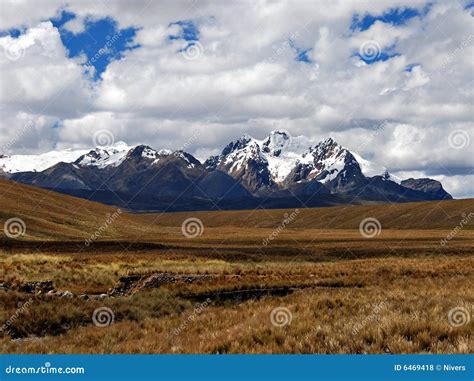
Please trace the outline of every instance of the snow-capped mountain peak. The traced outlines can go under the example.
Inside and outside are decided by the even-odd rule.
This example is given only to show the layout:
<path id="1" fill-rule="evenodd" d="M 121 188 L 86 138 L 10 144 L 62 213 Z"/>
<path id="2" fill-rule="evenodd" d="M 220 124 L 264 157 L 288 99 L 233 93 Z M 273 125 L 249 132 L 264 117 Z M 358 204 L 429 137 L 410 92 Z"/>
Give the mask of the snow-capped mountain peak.
<path id="1" fill-rule="evenodd" d="M 195 168 L 196 166 L 201 164 L 198 160 L 191 155 L 181 150 L 174 151 L 176 152 L 166 151 L 170 153 L 168 154 L 172 154 L 176 157 L 182 159 L 187 163 L 187 167 L 190 168 Z"/>
<path id="2" fill-rule="evenodd" d="M 307 179 L 316 179 L 321 182 L 325 183 L 334 179 L 341 173 L 346 166 L 346 164 L 353 164 L 349 151 L 341 146 L 331 138 L 326 138 L 314 146 L 309 148 L 307 152 L 303 153 L 301 162 L 299 164 L 308 166 L 309 170 L 307 177 Z"/>
<path id="3" fill-rule="evenodd" d="M 389 199 L 397 201 L 402 200 L 448 199 L 452 197 L 433 179 L 413 179 L 402 181 L 389 173 L 386 168 L 366 159 L 342 146 L 329 137 L 316 144 L 304 136 L 293 136 L 282 130 L 275 130 L 262 140 L 245 135 L 227 145 L 220 155 L 209 158 L 203 165 L 191 155 L 183 151 L 156 150 L 146 145 L 129 146 L 122 141 L 112 145 L 97 147 L 91 150 L 73 150 L 54 151 L 39 155 L 26 155 L 0 156 L 0 173 L 13 180 L 48 188 L 93 190 L 102 189 L 102 182 L 107 181 L 107 188 L 127 193 L 143 192 L 167 197 L 185 192 L 195 182 L 199 182 L 199 189 L 190 190 L 188 195 L 200 197 L 224 197 L 233 189 L 238 189 L 231 194 L 236 197 L 271 197 L 285 199 L 295 196 L 310 200 L 321 194 L 349 195 L 377 201 Z M 206 195 L 202 190 L 207 189 L 212 192 Z"/>
<path id="4" fill-rule="evenodd" d="M 232 145 L 232 149 L 230 151 L 226 156 L 224 161 L 224 165 L 230 165 L 229 171 L 234 172 L 238 171 L 250 161 L 261 162 L 266 162 L 266 159 L 262 152 L 258 141 L 248 136 L 244 136 L 234 143 L 229 143 Z"/>
<path id="5" fill-rule="evenodd" d="M 110 167 L 116 167 L 122 163 L 125 158 L 127 154 L 132 148 L 128 146 L 125 142 L 120 141 L 110 146 L 102 146 L 98 147 L 79 157 L 74 163 L 79 166 L 84 166 L 82 167 L 91 166 L 101 168 Z"/>
<path id="6" fill-rule="evenodd" d="M 274 130 L 263 140 L 256 140 L 247 134 L 237 140 L 228 144 L 220 155 L 209 158 L 205 164 L 208 169 L 219 169 L 236 178 L 245 173 L 245 177 L 253 169 L 257 177 L 263 173 L 265 183 L 268 173 L 275 186 L 281 186 L 286 183 L 316 180 L 322 183 L 327 183 L 335 179 L 340 175 L 372 177 L 378 175 L 382 175 L 387 172 L 386 168 L 364 159 L 338 144 L 333 138 L 329 137 L 316 144 L 304 136 L 292 136 L 284 130 Z M 394 176 L 389 175 L 388 179 L 399 182 Z M 258 180 L 254 185 L 258 186 Z"/>
<path id="7" fill-rule="evenodd" d="M 280 130 L 275 130 L 277 131 L 272 131 L 268 137 L 262 141 L 262 150 L 265 152 L 277 157 L 281 154 L 282 150 L 286 148 L 290 143 L 291 138 L 289 134 L 284 131 Z"/>

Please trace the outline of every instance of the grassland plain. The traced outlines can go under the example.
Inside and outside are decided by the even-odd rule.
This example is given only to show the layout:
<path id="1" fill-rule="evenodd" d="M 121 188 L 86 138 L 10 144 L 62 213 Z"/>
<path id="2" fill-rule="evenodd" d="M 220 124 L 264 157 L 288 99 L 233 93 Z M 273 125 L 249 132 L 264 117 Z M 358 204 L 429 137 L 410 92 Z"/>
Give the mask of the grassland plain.
<path id="1" fill-rule="evenodd" d="M 9 238 L 1 231 L 0 321 L 4 323 L 0 333 L 0 348 L 3 353 L 471 353 L 474 346 L 472 317 L 474 268 L 474 224 L 469 217 L 474 210 L 474 200 L 309 209 L 301 209 L 289 223 L 283 223 L 294 210 L 275 210 L 175 213 L 134 215 L 123 211 L 114 219 L 115 208 L 0 180 L 0 222 L 3 226 L 10 218 L 20 218 L 26 226 L 21 237 Z M 33 282 L 52 280 L 54 291 L 29 291 L 25 286 Z M 372 230 L 359 229 L 362 221 L 370 218 L 379 221 Z M 96 310 L 110 313 L 106 322 L 97 321 Z M 185 221 L 195 224 L 188 230 Z M 133 286 L 126 290 L 127 281 Z"/>

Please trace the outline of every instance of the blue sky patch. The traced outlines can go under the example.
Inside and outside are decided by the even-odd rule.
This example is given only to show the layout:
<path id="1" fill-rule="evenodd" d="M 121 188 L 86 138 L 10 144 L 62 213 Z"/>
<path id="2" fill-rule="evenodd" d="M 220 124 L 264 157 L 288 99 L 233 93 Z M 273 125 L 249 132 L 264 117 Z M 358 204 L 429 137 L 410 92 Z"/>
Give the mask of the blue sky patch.
<path id="1" fill-rule="evenodd" d="M 396 26 L 400 25 L 404 25 L 407 21 L 415 17 L 424 17 L 429 11 L 431 7 L 431 4 L 427 4 L 424 8 L 420 10 L 415 8 L 393 8 L 389 10 L 381 15 L 375 16 L 368 13 L 362 16 L 357 14 L 353 16 L 351 25 L 350 27 L 351 31 L 359 30 L 360 31 L 364 31 L 370 28 L 376 21 L 380 21 Z"/>
<path id="2" fill-rule="evenodd" d="M 360 57 L 365 63 L 369 64 L 369 65 L 379 61 L 386 61 L 394 57 L 400 56 L 400 54 L 395 52 L 391 53 L 392 52 L 388 52 L 382 51 L 377 57 L 373 58 L 368 58 L 363 56 L 359 53 L 356 54 L 356 56 Z"/>
<path id="3" fill-rule="evenodd" d="M 312 51 L 311 47 L 310 49 L 302 49 L 298 47 L 294 41 L 290 38 L 288 41 L 291 48 L 295 51 L 296 55 L 295 59 L 297 62 L 312 63 L 313 63 L 313 60 L 307 55 Z"/>
<path id="4" fill-rule="evenodd" d="M 384 49 L 380 49 L 380 46 L 377 44 L 373 44 L 369 41 L 366 46 L 362 46 L 360 50 L 353 55 L 358 57 L 368 65 L 373 64 L 380 61 L 386 61 L 394 57 L 400 56 L 400 53 L 395 51 L 395 45 L 390 46 Z"/>
<path id="5" fill-rule="evenodd" d="M 183 20 L 175 22 L 169 24 L 169 27 L 176 26 L 180 26 L 180 32 L 176 35 L 169 35 L 168 38 L 170 40 L 178 40 L 182 39 L 186 41 L 199 41 L 199 31 L 196 25 L 193 21 L 189 20 Z"/>
<path id="6" fill-rule="evenodd" d="M 64 28 L 64 24 L 76 17 L 73 13 L 63 11 L 59 17 L 51 20 L 53 24 L 59 31 L 62 42 L 67 49 L 69 58 L 73 58 L 83 54 L 87 57 L 84 66 L 91 66 L 95 68 L 93 79 L 99 80 L 107 65 L 114 60 L 120 60 L 123 56 L 123 52 L 129 50 L 139 47 L 139 45 L 131 45 L 137 29 L 132 27 L 124 29 L 119 29 L 116 21 L 111 18 L 95 19 L 86 18 L 84 31 L 77 34 L 72 33 Z"/>
<path id="7" fill-rule="evenodd" d="M 13 28 L 5 31 L 0 31 L 0 37 L 10 36 L 14 38 L 18 38 L 24 31 L 20 30 L 22 29 Z"/>
<path id="8" fill-rule="evenodd" d="M 301 62 L 307 63 L 311 63 L 313 62 L 309 56 L 308 57 L 308 53 L 313 49 L 308 49 L 298 53 L 296 57 L 296 61 Z"/>
<path id="9" fill-rule="evenodd" d="M 415 64 L 409 64 L 405 67 L 404 71 L 409 72 L 411 72 L 414 67 L 419 66 L 421 65 L 417 63 L 413 63 Z"/>

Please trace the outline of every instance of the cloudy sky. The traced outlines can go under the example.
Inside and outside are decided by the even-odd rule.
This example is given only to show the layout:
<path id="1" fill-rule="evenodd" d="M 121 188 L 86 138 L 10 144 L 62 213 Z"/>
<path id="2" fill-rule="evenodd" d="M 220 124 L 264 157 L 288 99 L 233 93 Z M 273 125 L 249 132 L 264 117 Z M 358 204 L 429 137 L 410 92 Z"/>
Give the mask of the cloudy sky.
<path id="1" fill-rule="evenodd" d="M 346 147 L 385 166 L 400 177 L 427 176 L 441 180 L 447 190 L 457 197 L 474 197 L 474 132 L 473 115 L 474 1 L 422 2 L 358 1 L 220 1 L 2 0 L 0 4 L 0 59 L 1 99 L 0 154 L 37 153 L 72 147 L 92 147 L 97 136 L 106 132 L 106 138 L 133 144 L 145 143 L 156 149 L 184 149 L 202 159 L 221 150 L 227 143 L 245 133 L 261 139 L 272 130 L 283 129 L 294 136 L 305 135 L 315 140 L 330 136 Z"/>

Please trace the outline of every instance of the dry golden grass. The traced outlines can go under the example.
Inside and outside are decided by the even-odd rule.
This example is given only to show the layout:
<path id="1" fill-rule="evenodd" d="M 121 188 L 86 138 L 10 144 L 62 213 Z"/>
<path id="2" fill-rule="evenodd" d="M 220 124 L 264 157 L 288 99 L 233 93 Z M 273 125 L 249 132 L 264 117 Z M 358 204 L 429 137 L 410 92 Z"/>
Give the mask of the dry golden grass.
<path id="1" fill-rule="evenodd" d="M 84 240 L 100 228 L 113 213 L 117 212 L 117 208 L 86 200 L 68 196 L 38 188 L 17 183 L 0 178 L 0 223 L 2 228 L 6 220 L 13 217 L 22 219 L 26 225 L 26 231 L 22 239 L 27 240 Z M 141 231 L 146 231 L 147 227 L 134 219 L 133 217 L 125 213 L 121 213 L 114 223 L 109 226 L 104 232 L 102 238 L 131 237 Z M 5 237 L 3 227 L 0 231 L 0 239 Z"/>
<path id="2" fill-rule="evenodd" d="M 117 208 L 17 183 L 0 178 L 0 224 L 13 217 L 20 218 L 26 223 L 26 232 L 22 240 L 84 240 L 104 226 L 107 218 L 117 212 Z M 360 221 L 367 217 L 377 218 L 384 230 L 402 229 L 407 230 L 443 229 L 449 231 L 459 224 L 464 216 L 474 212 L 474 199 L 383 205 L 343 206 L 320 208 L 300 209 L 298 215 L 290 225 L 292 232 L 302 231 L 302 236 L 306 239 L 313 236 L 307 233 L 309 228 L 323 233 L 327 230 L 334 234 L 333 229 L 358 229 Z M 211 232 L 213 228 L 219 237 L 238 238 L 238 234 L 254 233 L 256 228 L 265 236 L 271 233 L 293 210 L 253 210 L 247 211 L 192 212 L 175 213 L 130 214 L 125 211 L 102 231 L 100 239 L 153 242 L 162 242 L 177 232 L 182 239 L 180 232 L 183 221 L 190 216 L 199 218 L 203 223 L 205 230 Z M 464 225 L 464 230 L 474 230 L 474 223 Z M 3 228 L 0 232 L 0 240 L 5 237 Z"/>
<path id="3" fill-rule="evenodd" d="M 263 243 L 281 222 L 285 211 L 175 213 L 163 215 L 122 215 L 89 247 L 82 241 L 99 228 L 112 208 L 0 180 L 1 200 L 0 223 L 17 215 L 26 221 L 27 234 L 19 240 L 0 240 L 0 281 L 14 286 L 28 282 L 52 279 L 56 289 L 81 294 L 102 294 L 114 287 L 122 276 L 160 272 L 212 275 L 212 279 L 191 283 L 180 282 L 140 291 L 132 295 L 98 300 L 67 299 L 0 289 L 0 322 L 17 315 L 9 331 L 0 331 L 0 350 L 4 353 L 470 353 L 474 347 L 473 336 L 474 318 L 457 327 L 449 324 L 448 313 L 454 308 L 461 308 L 472 318 L 474 259 L 472 223 L 460 230 L 444 246 L 440 243 L 461 222 L 462 214 L 472 212 L 473 200 L 379 206 L 341 207 L 304 210 L 267 245 Z M 382 226 L 381 234 L 370 240 L 361 236 L 357 224 L 367 216 L 378 217 Z M 190 216 L 201 218 L 204 224 L 204 234 L 192 239 L 183 237 L 181 223 Z M 93 310 L 104 306 L 111 308 L 115 316 L 115 323 L 103 329 L 92 323 Z M 279 327 L 271 323 L 272 311 L 278 307 L 288 309 L 292 323 Z M 20 304 L 31 299 L 33 303 L 17 314 Z"/>
<path id="4" fill-rule="evenodd" d="M 411 259 L 390 258 L 347 261 L 331 263 L 268 263 L 256 269 L 246 264 L 238 264 L 239 281 L 231 282 L 224 275 L 230 268 L 221 265 L 222 277 L 210 284 L 187 285 L 179 287 L 170 286 L 152 291 L 144 291 L 131 296 L 100 301 L 64 300 L 48 300 L 46 296 L 36 296 L 33 304 L 22 316 L 18 324 L 25 333 L 43 336 L 29 340 L 13 342 L 5 337 L 1 343 L 3 352 L 13 353 L 469 353 L 473 345 L 472 322 L 456 328 L 450 326 L 447 317 L 450 309 L 461 306 L 471 311 L 474 295 L 467 286 L 472 281 L 473 258 Z M 197 314 L 194 308 L 198 305 L 180 297 L 182 293 L 229 290 L 236 288 L 262 286 L 268 288 L 284 285 L 307 284 L 315 287 L 302 289 L 286 296 L 248 300 L 241 303 L 230 302 L 212 303 Z M 116 322 L 109 327 L 99 328 L 91 324 L 92 311 L 103 304 L 114 310 Z M 271 310 L 277 307 L 286 307 L 292 314 L 291 324 L 281 327 L 273 326 L 270 319 Z M 16 302 L 21 296 L 2 293 L 2 300 L 6 307 L 2 318 L 14 313 Z M 218 267 L 198 263 L 195 267 L 218 273 Z M 184 326 L 177 335 L 175 329 Z"/>
<path id="5" fill-rule="evenodd" d="M 422 202 L 415 202 L 398 204 L 343 206 L 316 208 L 298 209 L 299 213 L 290 225 L 294 229 L 358 229 L 361 220 L 367 217 L 377 218 L 384 229 L 451 229 L 459 223 L 463 216 L 474 212 L 474 199 L 464 199 L 462 200 L 453 200 Z M 274 228 L 280 224 L 286 215 L 290 215 L 295 209 L 275 209 L 271 210 L 214 211 L 194 212 L 185 212 L 161 214 L 144 214 L 139 216 L 143 221 L 163 226 L 180 226 L 185 219 L 191 215 L 200 219 L 206 227 L 215 227 L 230 226 L 252 228 Z M 467 224 L 466 229 L 474 229 L 474 224 Z"/>

